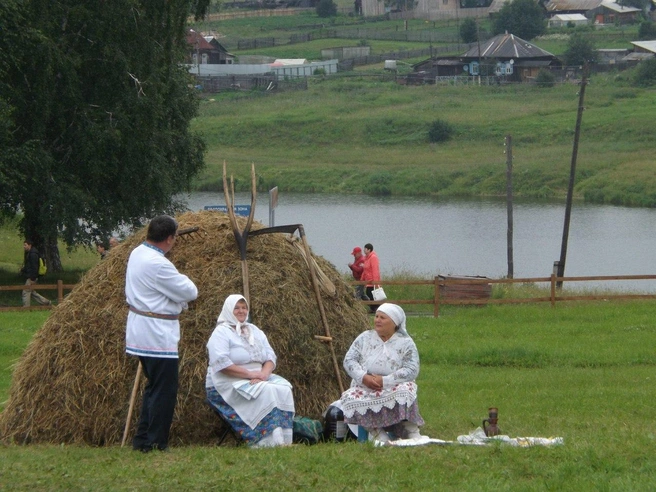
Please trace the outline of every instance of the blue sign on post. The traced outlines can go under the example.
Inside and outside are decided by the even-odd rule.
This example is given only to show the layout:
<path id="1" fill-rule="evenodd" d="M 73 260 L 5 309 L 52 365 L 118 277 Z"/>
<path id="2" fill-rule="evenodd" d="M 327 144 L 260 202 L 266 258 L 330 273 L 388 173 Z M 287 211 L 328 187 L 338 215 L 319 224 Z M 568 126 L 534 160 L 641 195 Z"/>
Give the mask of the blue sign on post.
<path id="1" fill-rule="evenodd" d="M 248 217 L 251 211 L 251 205 L 234 205 L 233 209 L 235 214 L 238 215 Z M 204 210 L 220 211 L 224 213 L 228 212 L 227 206 L 223 205 L 204 205 Z"/>

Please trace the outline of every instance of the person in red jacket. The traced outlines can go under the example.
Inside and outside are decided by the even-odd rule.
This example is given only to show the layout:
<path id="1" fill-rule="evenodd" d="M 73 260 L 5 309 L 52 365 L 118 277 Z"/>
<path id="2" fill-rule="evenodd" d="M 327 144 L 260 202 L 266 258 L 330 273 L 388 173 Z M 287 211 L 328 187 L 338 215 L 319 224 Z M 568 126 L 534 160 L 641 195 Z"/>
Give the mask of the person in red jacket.
<path id="1" fill-rule="evenodd" d="M 351 253 L 354 257 L 354 261 L 348 265 L 352 272 L 353 278 L 356 280 L 362 280 L 362 275 L 364 267 L 365 258 L 360 247 L 355 247 Z M 356 299 L 368 300 L 364 293 L 364 285 L 357 285 L 355 288 Z"/>
<path id="2" fill-rule="evenodd" d="M 374 300 L 373 296 L 374 282 L 380 281 L 379 261 L 377 255 L 374 251 L 373 245 L 370 242 L 364 245 L 365 256 L 364 267 L 361 280 L 373 282 L 371 284 L 366 284 L 366 294 L 369 300 Z M 375 313 L 379 305 L 370 305 L 370 310 Z"/>

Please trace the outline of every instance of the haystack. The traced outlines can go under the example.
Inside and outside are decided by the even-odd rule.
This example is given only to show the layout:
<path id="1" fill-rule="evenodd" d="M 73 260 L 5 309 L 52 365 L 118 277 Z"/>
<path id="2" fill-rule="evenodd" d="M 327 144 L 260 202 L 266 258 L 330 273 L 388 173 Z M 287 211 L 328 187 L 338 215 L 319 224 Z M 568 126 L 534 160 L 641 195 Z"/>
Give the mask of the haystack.
<path id="1" fill-rule="evenodd" d="M 79 284 L 54 311 L 29 345 L 15 368 L 9 399 L 0 418 L 0 438 L 13 442 L 86 443 L 92 445 L 111 445 L 121 441 L 138 360 L 124 353 L 125 324 L 127 313 L 124 291 L 125 268 L 130 251 L 146 238 L 144 228 L 112 250 L 106 259 L 88 272 Z M 252 321 L 264 330 L 278 356 L 277 372 L 293 383 L 297 414 L 318 418 L 330 403 L 339 397 L 339 389 L 329 347 L 313 337 L 325 333 L 306 262 L 287 234 L 267 234 L 249 238 L 247 246 Z M 180 317 L 182 335 L 180 345 L 180 383 L 177 406 L 171 433 L 171 444 L 212 444 L 221 425 L 205 402 L 206 345 L 227 294 L 242 292 L 240 256 L 227 215 L 216 212 L 184 213 L 177 218 L 181 228 L 199 227 L 198 232 L 178 239 L 169 257 L 179 270 L 190 277 L 199 288 L 199 298 Z M 354 338 L 368 327 L 366 309 L 353 297 L 352 289 L 329 262 L 313 254 L 328 283 L 334 284 L 334 294 L 322 292 L 322 300 L 344 384 L 350 381 L 341 368 L 343 357 Z M 139 392 L 130 430 L 131 438 L 140 410 Z M 245 220 L 238 217 L 239 226 L 243 228 Z M 251 230 L 262 228 L 256 221 Z"/>

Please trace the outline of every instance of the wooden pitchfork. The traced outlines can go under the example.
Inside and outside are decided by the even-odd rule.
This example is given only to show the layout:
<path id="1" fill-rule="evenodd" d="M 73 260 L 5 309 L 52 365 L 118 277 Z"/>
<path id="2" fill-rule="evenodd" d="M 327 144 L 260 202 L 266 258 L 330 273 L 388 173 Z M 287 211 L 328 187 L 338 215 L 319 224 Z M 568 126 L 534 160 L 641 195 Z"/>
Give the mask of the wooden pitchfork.
<path id="1" fill-rule="evenodd" d="M 243 230 L 238 227 L 234 211 L 234 181 L 232 175 L 230 181 L 230 196 L 228 190 L 226 168 L 226 163 L 224 160 L 223 167 L 223 189 L 229 218 L 238 248 L 239 248 L 241 264 L 243 287 L 243 295 L 250 306 L 248 267 L 246 255 L 247 251 L 247 241 L 252 224 L 254 215 L 256 200 L 256 177 L 253 163 L 251 167 L 251 207 L 247 222 Z"/>

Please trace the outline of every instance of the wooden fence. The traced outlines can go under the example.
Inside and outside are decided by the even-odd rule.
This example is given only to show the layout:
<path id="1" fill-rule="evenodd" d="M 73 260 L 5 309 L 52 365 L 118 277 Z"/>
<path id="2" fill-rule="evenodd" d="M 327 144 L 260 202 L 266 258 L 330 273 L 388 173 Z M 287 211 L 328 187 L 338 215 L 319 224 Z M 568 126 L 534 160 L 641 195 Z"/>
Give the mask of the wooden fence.
<path id="1" fill-rule="evenodd" d="M 561 289 L 557 289 L 556 285 L 560 282 L 613 281 L 656 280 L 656 275 L 591 276 L 569 277 L 558 277 L 554 274 L 548 277 L 501 279 L 482 278 L 436 277 L 432 280 L 392 281 L 384 281 L 376 282 L 377 285 L 388 286 L 417 286 L 424 285 L 433 287 L 433 299 L 394 299 L 389 297 L 385 302 L 391 302 L 402 305 L 433 305 L 433 317 L 438 317 L 441 305 L 476 305 L 501 304 L 520 304 L 542 302 L 550 302 L 553 308 L 559 301 L 585 301 L 625 299 L 656 299 L 656 294 L 607 293 L 599 294 L 573 294 L 563 295 Z M 539 297 L 486 298 L 474 297 L 470 298 L 464 297 L 460 298 L 443 294 L 454 286 L 468 286 L 500 284 L 525 284 L 548 283 L 550 287 L 550 295 Z M 381 301 L 361 301 L 366 305 L 380 305 Z M 363 285 L 367 283 L 352 281 L 352 285 Z"/>
<path id="2" fill-rule="evenodd" d="M 524 303 L 549 302 L 554 308 L 557 302 L 566 301 L 585 301 L 626 299 L 656 299 L 656 294 L 607 293 L 597 294 L 563 295 L 561 290 L 556 287 L 557 283 L 583 282 L 590 281 L 619 281 L 656 280 L 656 275 L 587 276 L 573 277 L 558 277 L 554 274 L 548 277 L 502 279 L 482 278 L 470 278 L 439 276 L 431 280 L 383 281 L 376 282 L 377 285 L 388 286 L 432 286 L 433 294 L 432 299 L 395 299 L 388 297 L 387 301 L 404 305 L 433 305 L 433 317 L 438 317 L 441 306 L 448 305 L 526 304 Z M 460 297 L 447 294 L 451 287 L 471 287 L 483 285 L 504 284 L 537 284 L 546 282 L 550 286 L 549 296 L 500 298 L 469 296 Z M 38 284 L 32 288 L 38 291 L 57 290 L 57 303 L 61 303 L 64 298 L 64 290 L 72 290 L 76 284 L 65 284 L 60 279 L 54 284 Z M 35 310 L 51 309 L 51 306 L 40 306 L 36 305 L 29 308 L 24 308 L 20 306 L 0 307 L 0 311 L 12 311 L 28 309 Z M 25 289 L 25 285 L 13 285 L 9 286 L 0 286 L 0 291 L 21 291 Z M 368 305 L 379 305 L 381 301 L 361 301 Z M 351 281 L 351 286 L 364 285 L 368 282 Z"/>
<path id="3" fill-rule="evenodd" d="M 75 286 L 75 284 L 64 284 L 62 280 L 58 280 L 53 284 L 37 284 L 32 286 L 31 289 L 37 291 L 42 291 L 57 290 L 57 302 L 58 304 L 62 302 L 64 298 L 64 290 L 72 290 Z M 49 306 L 35 305 L 33 302 L 29 309 L 21 306 L 6 306 L 0 307 L 0 311 L 36 310 L 45 310 L 50 309 L 54 306 L 50 305 Z M 21 291 L 25 290 L 25 284 L 19 285 L 0 286 L 0 291 Z"/>

